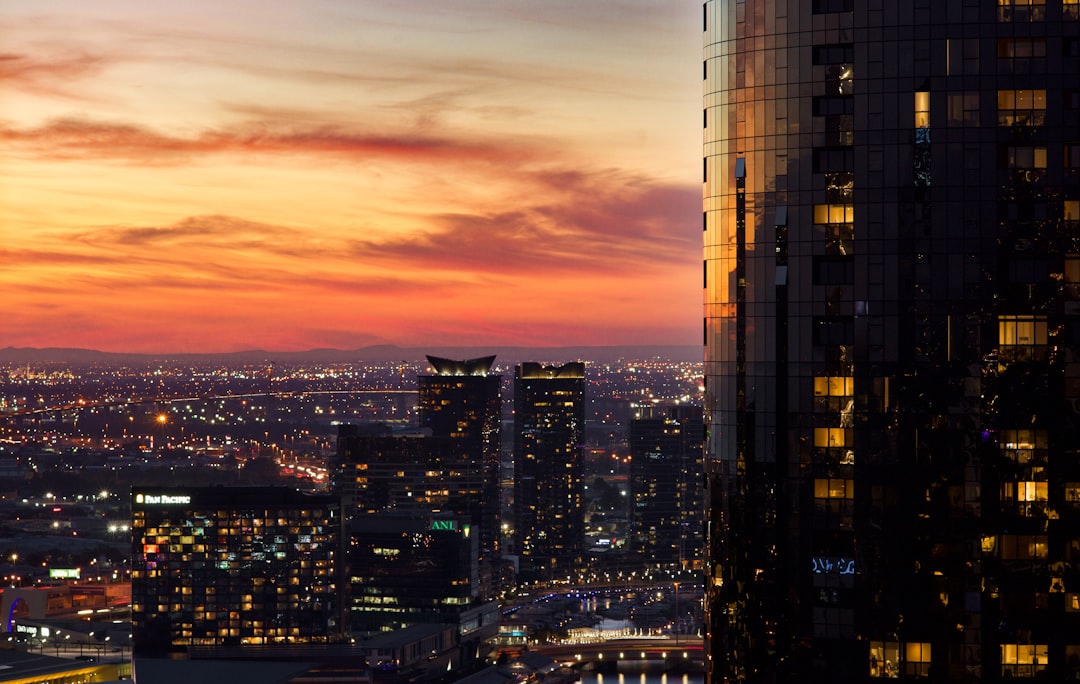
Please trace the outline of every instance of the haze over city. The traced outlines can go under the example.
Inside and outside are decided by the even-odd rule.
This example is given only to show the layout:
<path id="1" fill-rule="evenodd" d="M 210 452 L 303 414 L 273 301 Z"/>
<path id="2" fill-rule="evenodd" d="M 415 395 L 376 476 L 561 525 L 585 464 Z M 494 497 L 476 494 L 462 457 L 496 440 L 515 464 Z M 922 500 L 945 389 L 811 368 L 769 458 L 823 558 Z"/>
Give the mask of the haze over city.
<path id="1" fill-rule="evenodd" d="M 78 347 L 127 352 L 217 352 L 250 349 L 354 348 L 370 344 L 439 345 L 698 344 L 700 333 L 698 179 L 700 87 L 689 72 L 699 59 L 700 23 L 697 6 L 633 2 L 549 3 L 460 1 L 417 7 L 386 2 L 192 2 L 178 5 L 54 2 L 0 4 L 3 155 L 0 159 L 0 288 L 4 293 L 3 347 Z"/>

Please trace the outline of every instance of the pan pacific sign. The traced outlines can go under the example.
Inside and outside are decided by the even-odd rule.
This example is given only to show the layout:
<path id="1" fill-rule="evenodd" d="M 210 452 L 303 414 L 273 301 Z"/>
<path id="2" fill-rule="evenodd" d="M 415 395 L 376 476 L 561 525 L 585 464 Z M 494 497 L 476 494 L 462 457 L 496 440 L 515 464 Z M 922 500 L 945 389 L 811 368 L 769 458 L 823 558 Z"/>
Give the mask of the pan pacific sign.
<path id="1" fill-rule="evenodd" d="M 182 505 L 191 503 L 191 495 L 177 495 L 155 494 L 137 493 L 135 496 L 135 503 L 143 505 Z"/>

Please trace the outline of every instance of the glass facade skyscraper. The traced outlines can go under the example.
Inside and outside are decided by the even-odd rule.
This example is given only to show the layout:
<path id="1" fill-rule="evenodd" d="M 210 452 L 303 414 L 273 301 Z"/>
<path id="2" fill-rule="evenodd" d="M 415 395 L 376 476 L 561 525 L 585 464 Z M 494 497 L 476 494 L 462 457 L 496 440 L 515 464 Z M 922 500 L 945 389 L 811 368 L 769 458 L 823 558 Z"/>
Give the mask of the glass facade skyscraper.
<path id="1" fill-rule="evenodd" d="M 709 682 L 868 682 L 894 678 L 942 682 L 1067 681 L 1080 677 L 1080 177 L 1080 2 L 1070 0 L 709 0 L 704 9 L 704 287 L 705 291 L 708 674 Z"/>

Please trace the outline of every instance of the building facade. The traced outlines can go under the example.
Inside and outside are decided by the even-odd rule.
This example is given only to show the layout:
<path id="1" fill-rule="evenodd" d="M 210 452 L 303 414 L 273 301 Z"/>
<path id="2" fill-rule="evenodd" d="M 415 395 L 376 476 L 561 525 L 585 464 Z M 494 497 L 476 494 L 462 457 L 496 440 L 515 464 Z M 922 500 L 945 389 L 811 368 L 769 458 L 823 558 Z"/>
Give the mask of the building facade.
<path id="1" fill-rule="evenodd" d="M 892 678 L 940 682 L 1065 681 L 1080 677 L 1080 242 L 1080 4 L 1075 0 L 859 0 L 707 0 L 704 10 L 704 235 L 705 281 L 708 676 L 710 682 L 869 682 Z"/>
<path id="2" fill-rule="evenodd" d="M 582 506 L 582 447 L 584 435 L 584 362 L 574 362 L 555 367 L 529 362 L 516 366 L 514 405 L 514 537 L 520 572 L 524 578 L 540 579 L 567 573 L 578 566 L 584 548 L 584 512 Z"/>
<path id="3" fill-rule="evenodd" d="M 701 558 L 703 506 L 701 495 L 701 481 L 704 430 L 701 406 L 678 405 L 650 407 L 639 410 L 640 417 L 632 419 L 629 426 L 631 517 L 631 543 L 633 550 L 643 558 L 649 566 L 662 565 L 672 568 L 689 569 Z"/>
<path id="4" fill-rule="evenodd" d="M 446 515 L 420 516 L 397 514 L 376 514 L 357 517 L 350 525 L 352 543 L 349 552 L 351 595 L 351 624 L 354 632 L 371 634 L 401 629 L 417 624 L 452 624 L 458 626 L 461 639 L 474 641 L 497 634 L 498 612 L 496 602 L 479 600 L 478 539 L 468 521 Z"/>
<path id="5" fill-rule="evenodd" d="M 343 643 L 347 634 L 346 609 L 347 588 L 344 581 L 341 507 L 337 497 L 306 495 L 287 488 L 258 487 L 154 488 L 132 490 L 132 635 L 135 654 L 156 656 L 231 648 Z"/>
<path id="6" fill-rule="evenodd" d="M 462 478 L 471 480 L 467 490 L 477 493 L 462 501 L 477 536 L 486 578 L 490 576 L 492 562 L 499 557 L 500 531 L 499 527 L 500 493 L 499 485 L 501 408 L 500 390 L 502 377 L 491 372 L 494 356 L 462 361 L 427 356 L 434 374 L 418 376 L 420 427 L 430 430 L 433 437 L 445 439 L 450 449 L 444 458 Z"/>

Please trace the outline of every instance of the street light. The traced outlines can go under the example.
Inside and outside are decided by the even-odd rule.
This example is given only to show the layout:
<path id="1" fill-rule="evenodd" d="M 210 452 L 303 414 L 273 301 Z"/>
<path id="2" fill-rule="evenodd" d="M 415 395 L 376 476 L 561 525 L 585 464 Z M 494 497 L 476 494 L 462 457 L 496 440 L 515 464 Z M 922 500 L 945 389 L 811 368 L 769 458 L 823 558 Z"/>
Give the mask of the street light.
<path id="1" fill-rule="evenodd" d="M 675 619 L 674 626 L 676 638 L 676 645 L 678 646 L 680 642 L 679 627 L 679 582 L 677 581 L 673 583 L 675 588 L 675 600 L 674 613 Z"/>

